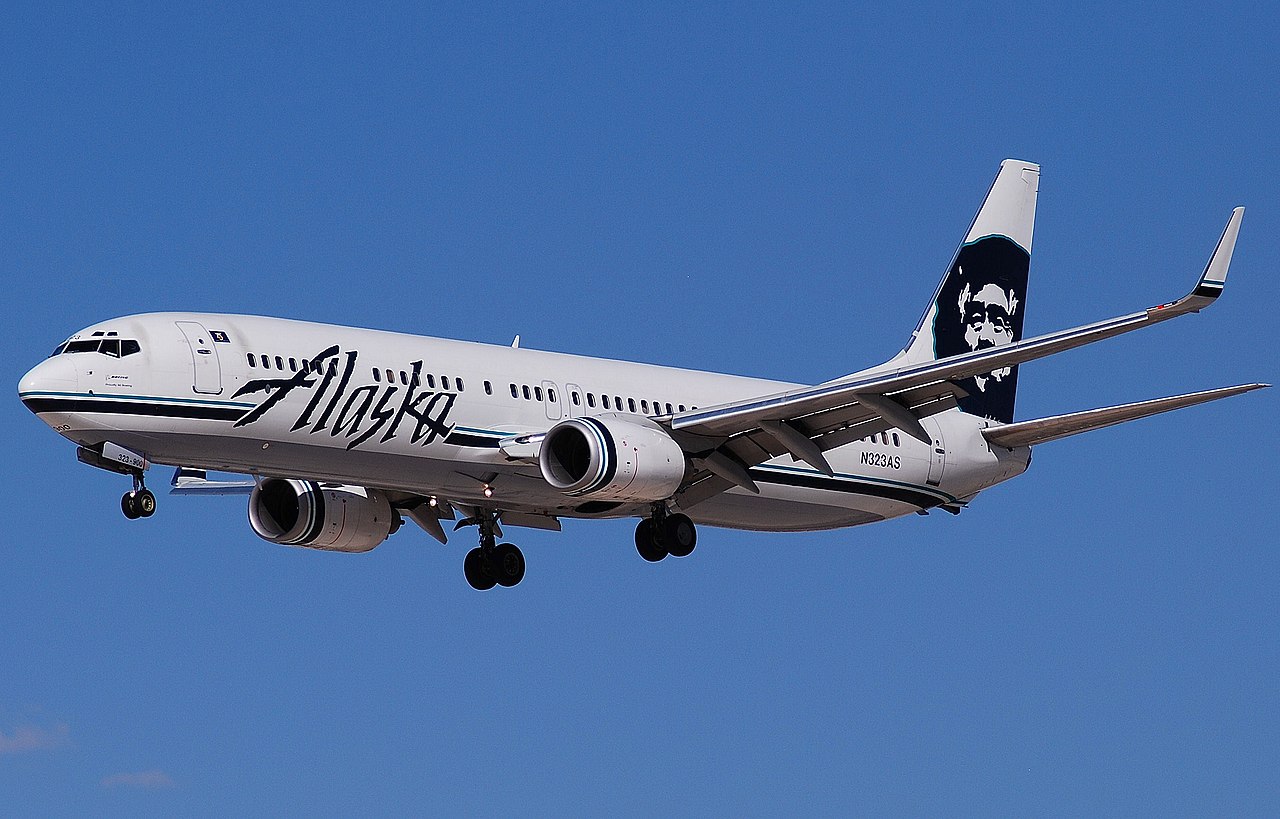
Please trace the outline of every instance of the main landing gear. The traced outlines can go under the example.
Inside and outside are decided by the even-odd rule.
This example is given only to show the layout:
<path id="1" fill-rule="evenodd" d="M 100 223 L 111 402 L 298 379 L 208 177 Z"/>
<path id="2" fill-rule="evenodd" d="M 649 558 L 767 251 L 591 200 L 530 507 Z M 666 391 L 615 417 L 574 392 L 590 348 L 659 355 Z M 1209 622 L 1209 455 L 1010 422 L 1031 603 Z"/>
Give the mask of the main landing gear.
<path id="1" fill-rule="evenodd" d="M 152 516 L 156 512 L 157 503 L 154 494 L 145 487 L 142 472 L 133 472 L 134 489 L 124 494 L 121 500 L 122 511 L 125 517 L 130 520 Z"/>
<path id="2" fill-rule="evenodd" d="M 497 585 L 512 587 L 521 581 L 525 573 L 525 561 L 521 549 L 510 543 L 497 544 L 496 540 L 500 532 L 494 511 L 479 509 L 475 520 L 462 522 L 475 522 L 480 531 L 480 545 L 468 552 L 464 561 L 464 574 L 469 585 L 478 590 L 488 590 Z"/>
<path id="3" fill-rule="evenodd" d="M 687 515 L 680 513 L 668 513 L 665 506 L 655 505 L 652 516 L 641 520 L 635 530 L 635 545 L 640 556 L 650 562 L 659 562 L 668 555 L 679 557 L 687 556 L 695 549 L 697 538 L 696 527 Z"/>

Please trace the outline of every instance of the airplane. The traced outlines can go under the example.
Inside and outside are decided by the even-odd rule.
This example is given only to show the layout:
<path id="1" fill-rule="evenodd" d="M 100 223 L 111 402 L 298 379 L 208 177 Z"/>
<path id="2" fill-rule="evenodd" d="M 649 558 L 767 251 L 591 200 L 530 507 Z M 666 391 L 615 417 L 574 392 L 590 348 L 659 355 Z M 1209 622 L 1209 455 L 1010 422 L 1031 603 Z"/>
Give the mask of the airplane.
<path id="1" fill-rule="evenodd" d="M 479 543 L 464 556 L 464 577 L 477 590 L 517 585 L 526 573 L 523 553 L 505 540 L 504 526 L 560 531 L 562 519 L 638 518 L 634 546 L 645 561 L 688 556 L 696 546 L 698 525 L 773 532 L 811 531 L 860 525 L 937 509 L 957 514 L 984 490 L 1024 473 L 1034 446 L 1076 434 L 1269 386 L 1252 383 L 1031 420 L 1014 421 L 1018 365 L 1198 311 L 1221 295 L 1244 211 L 1236 207 L 1192 292 L 1180 299 L 1100 322 L 1026 339 L 1022 335 L 1040 168 L 1031 162 L 1005 160 L 906 347 L 885 363 L 814 386 L 526 349 L 477 343 L 257 316 L 176 312 L 134 315 L 96 323 L 72 335 L 19 381 L 19 396 L 32 413 L 76 445 L 79 461 L 133 478 L 120 506 L 128 519 L 151 517 L 157 504 L 144 476 L 155 463 L 174 467 L 173 494 L 248 493 L 248 522 L 258 536 L 272 543 L 340 552 L 368 552 L 409 521 L 446 544 L 445 522 L 476 527 Z M 248 476 L 234 481 L 209 478 L 210 471 Z"/>

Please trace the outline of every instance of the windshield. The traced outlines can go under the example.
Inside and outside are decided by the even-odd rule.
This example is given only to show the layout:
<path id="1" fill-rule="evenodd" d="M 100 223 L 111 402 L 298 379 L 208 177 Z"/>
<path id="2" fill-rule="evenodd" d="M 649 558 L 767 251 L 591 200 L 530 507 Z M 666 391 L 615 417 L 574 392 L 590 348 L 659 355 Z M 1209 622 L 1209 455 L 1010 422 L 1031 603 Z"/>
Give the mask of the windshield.
<path id="1" fill-rule="evenodd" d="M 140 345 L 136 340 L 128 339 L 107 338 L 109 339 L 98 339 L 70 341 L 56 348 L 52 355 L 84 353 L 100 353 L 113 357 L 123 357 L 142 352 Z"/>

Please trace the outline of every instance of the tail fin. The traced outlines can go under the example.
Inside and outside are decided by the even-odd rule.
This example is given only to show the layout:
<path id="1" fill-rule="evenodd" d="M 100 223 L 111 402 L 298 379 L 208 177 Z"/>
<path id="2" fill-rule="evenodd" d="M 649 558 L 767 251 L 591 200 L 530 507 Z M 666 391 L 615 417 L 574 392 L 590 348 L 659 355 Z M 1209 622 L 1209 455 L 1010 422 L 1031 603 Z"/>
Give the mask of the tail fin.
<path id="1" fill-rule="evenodd" d="M 1002 162 L 996 178 L 907 347 L 897 359 L 901 363 L 916 364 L 1022 340 L 1026 304 L 1028 276 L 1040 166 L 1032 163 L 1009 159 Z M 1018 369 L 1014 366 L 956 382 L 969 394 L 958 403 L 963 411 L 1005 423 L 1012 423 Z"/>

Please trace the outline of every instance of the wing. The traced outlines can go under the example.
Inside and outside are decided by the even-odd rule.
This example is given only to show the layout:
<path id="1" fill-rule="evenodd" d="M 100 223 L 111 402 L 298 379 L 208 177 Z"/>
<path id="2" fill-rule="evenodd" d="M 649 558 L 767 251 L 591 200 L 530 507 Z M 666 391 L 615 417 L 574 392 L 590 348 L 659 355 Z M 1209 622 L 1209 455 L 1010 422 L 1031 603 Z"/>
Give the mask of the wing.
<path id="1" fill-rule="evenodd" d="M 982 431 L 983 436 L 993 444 L 1010 448 L 1024 446 L 1032 446 L 1120 423 L 1240 394 L 1269 386 L 1261 383 L 1253 383 L 1080 412 L 1072 413 L 988 428 Z"/>
<path id="2" fill-rule="evenodd" d="M 833 473 L 822 452 L 893 427 L 927 442 L 931 439 L 919 420 L 953 407 L 966 395 L 954 381 L 1024 363 L 1199 311 L 1213 302 L 1223 290 L 1244 208 L 1235 208 L 1208 263 L 1192 291 L 1180 299 L 1123 316 L 1004 345 L 924 363 L 893 368 L 894 362 L 870 371 L 814 386 L 673 415 L 666 423 L 699 469 L 678 496 L 682 506 L 691 506 L 734 485 L 758 492 L 748 468 L 785 453 L 829 475 Z"/>

